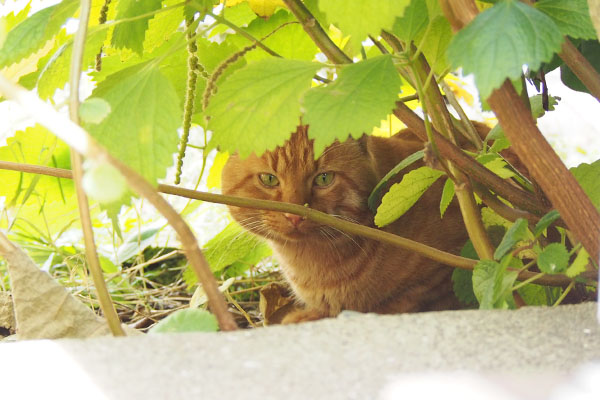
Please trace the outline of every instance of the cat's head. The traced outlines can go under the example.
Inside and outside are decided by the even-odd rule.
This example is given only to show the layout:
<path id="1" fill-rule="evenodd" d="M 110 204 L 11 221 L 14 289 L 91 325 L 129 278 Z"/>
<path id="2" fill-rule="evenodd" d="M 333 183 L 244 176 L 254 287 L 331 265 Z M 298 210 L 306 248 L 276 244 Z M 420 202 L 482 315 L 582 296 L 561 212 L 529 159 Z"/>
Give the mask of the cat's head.
<path id="1" fill-rule="evenodd" d="M 312 140 L 307 137 L 307 127 L 302 127 L 282 146 L 257 158 L 254 154 L 243 160 L 237 154 L 232 155 L 224 168 L 222 176 L 223 194 L 306 205 L 323 212 L 363 224 L 371 224 L 373 217 L 367 206 L 367 197 L 377 182 L 376 176 L 366 148 L 366 141 L 351 139 L 341 143 L 337 142 L 328 147 L 318 159 L 314 159 Z M 231 213 L 238 222 L 250 231 L 277 242 L 287 242 L 299 240 L 324 240 L 323 235 L 335 236 L 339 234 L 316 223 L 294 215 L 277 212 L 230 207 Z"/>

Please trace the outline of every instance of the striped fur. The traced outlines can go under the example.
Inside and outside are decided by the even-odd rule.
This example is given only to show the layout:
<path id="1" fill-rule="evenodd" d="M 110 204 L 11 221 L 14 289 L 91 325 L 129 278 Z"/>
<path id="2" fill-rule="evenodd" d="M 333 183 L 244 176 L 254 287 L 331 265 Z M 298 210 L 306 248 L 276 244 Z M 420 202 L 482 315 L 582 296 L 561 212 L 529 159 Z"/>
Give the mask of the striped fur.
<path id="1" fill-rule="evenodd" d="M 451 269 L 413 253 L 384 243 L 346 234 L 335 229 L 306 220 L 298 221 L 282 213 L 230 207 L 232 215 L 246 229 L 267 239 L 273 247 L 284 274 L 298 300 L 305 306 L 305 310 L 288 316 L 284 322 L 296 322 L 334 316 L 344 309 L 366 312 L 392 313 L 450 309 L 459 307 L 451 288 Z M 224 194 L 303 204 L 350 221 L 373 226 L 373 213 L 367 208 L 367 197 L 380 179 L 397 163 L 423 146 L 407 130 L 391 138 L 365 137 L 330 145 L 319 159 L 314 160 L 312 142 L 307 138 L 307 127 L 300 127 L 284 145 L 259 157 L 253 155 L 243 160 L 236 155 L 231 156 L 223 171 L 222 182 Z M 467 238 L 458 207 L 453 203 L 442 220 L 439 215 L 438 207 L 442 184 L 440 179 L 409 212 L 385 230 L 456 254 Z M 324 172 L 334 172 L 333 182 L 328 187 L 319 187 L 314 184 L 315 177 Z M 258 179 L 261 173 L 274 174 L 279 180 L 279 186 L 267 187 Z"/>

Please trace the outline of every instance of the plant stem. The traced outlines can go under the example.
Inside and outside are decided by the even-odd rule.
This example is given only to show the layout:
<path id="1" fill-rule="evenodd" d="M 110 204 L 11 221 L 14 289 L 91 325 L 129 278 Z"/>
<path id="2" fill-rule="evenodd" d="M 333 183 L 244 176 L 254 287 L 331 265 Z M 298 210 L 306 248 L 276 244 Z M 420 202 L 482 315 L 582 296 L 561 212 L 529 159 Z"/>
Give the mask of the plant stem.
<path id="1" fill-rule="evenodd" d="M 86 157 L 100 163 L 109 163 L 121 172 L 130 187 L 137 193 L 144 197 L 162 214 L 177 233 L 192 268 L 203 286 L 209 300 L 209 304 L 219 323 L 221 330 L 236 330 L 237 326 L 232 316 L 227 309 L 227 305 L 222 294 L 218 290 L 214 277 L 206 261 L 190 228 L 182 218 L 164 198 L 157 192 L 155 188 L 140 175 L 113 157 L 82 128 L 58 112 L 50 105 L 42 101 L 34 94 L 11 82 L 0 73 L 0 91 L 6 99 L 15 101 L 32 118 L 48 129 L 74 149 Z"/>
<path id="2" fill-rule="evenodd" d="M 518 284 L 513 287 L 512 290 L 513 291 L 517 290 L 524 286 L 533 282 L 539 280 L 545 276 L 546 276 L 546 273 L 542 272 L 534 275 L 527 279 L 522 281 Z"/>
<path id="3" fill-rule="evenodd" d="M 352 223 L 300 205 L 287 203 L 223 195 L 191 190 L 169 185 L 159 184 L 157 189 L 163 193 L 197 200 L 248 208 L 284 212 L 299 215 L 316 222 L 335 227 L 345 232 L 384 242 L 419 253 L 424 256 L 438 261 L 449 266 L 463 269 L 472 270 L 477 261 L 453 255 L 387 232 L 361 225 Z M 70 170 L 0 161 L 0 169 L 40 174 L 68 179 L 72 179 L 72 174 Z M 557 275 L 551 275 L 542 278 L 539 283 L 545 285 L 566 287 L 571 280 L 565 276 Z M 528 271 L 520 271 L 518 280 L 525 280 L 536 274 Z M 587 279 L 597 281 L 597 274 L 593 271 L 585 274 L 580 275 Z M 430 251 L 435 252 L 439 258 L 435 258 Z"/>
<path id="4" fill-rule="evenodd" d="M 352 63 L 352 59 L 345 54 L 329 37 L 322 28 L 316 19 L 300 0 L 282 0 L 285 4 L 301 23 L 304 29 L 309 36 L 330 61 L 336 64 L 343 64 Z"/>
<path id="5" fill-rule="evenodd" d="M 597 100 L 600 101 L 600 75 L 590 63 L 578 50 L 566 36 L 559 55 L 559 56 L 580 80 Z"/>
<path id="6" fill-rule="evenodd" d="M 574 287 L 575 281 L 573 280 L 563 291 L 563 292 L 557 300 L 553 305 L 553 307 L 555 307 L 561 304 L 561 303 L 566 297 L 573 287 Z"/>
<path id="7" fill-rule="evenodd" d="M 100 307 L 114 336 L 126 336 L 106 286 L 95 245 L 88 200 L 82 186 L 83 169 L 82 164 L 82 156 L 71 148 L 71 161 L 80 217 L 84 239 L 86 257 L 90 272 L 96 289 Z M 79 125 L 79 93 L 82 63 L 91 4 L 91 0 L 81 0 L 79 26 L 74 38 L 70 74 L 69 112 L 71 121 Z"/>

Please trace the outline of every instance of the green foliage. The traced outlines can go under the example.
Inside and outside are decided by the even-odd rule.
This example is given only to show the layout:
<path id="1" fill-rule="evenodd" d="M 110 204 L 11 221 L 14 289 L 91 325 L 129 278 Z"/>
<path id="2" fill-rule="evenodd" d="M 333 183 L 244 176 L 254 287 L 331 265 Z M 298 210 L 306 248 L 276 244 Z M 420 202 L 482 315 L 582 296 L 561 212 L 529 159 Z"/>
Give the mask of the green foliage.
<path id="1" fill-rule="evenodd" d="M 256 236 L 247 232 L 237 223 L 231 223 L 205 245 L 203 251 L 207 261 L 212 271 L 216 274 L 221 274 L 224 269 L 228 267 L 236 270 L 240 275 L 248 269 L 266 257 L 270 256 L 272 252 L 268 245 Z M 197 277 L 188 269 L 184 275 L 185 281 L 190 287 L 197 283 Z"/>
<path id="2" fill-rule="evenodd" d="M 362 40 L 366 39 L 369 34 L 377 36 L 381 30 L 391 30 L 397 17 L 402 16 L 406 7 L 410 4 L 410 0 L 355 0 L 350 8 L 345 0 L 328 0 L 326 1 L 319 1 L 319 7 L 327 16 L 328 21 L 335 24 L 346 34 L 351 35 L 350 42 L 353 49 L 358 49 Z"/>
<path id="3" fill-rule="evenodd" d="M 219 87 L 217 94 L 213 97 L 205 113 L 210 116 L 209 127 L 213 132 L 212 142 L 223 150 L 233 153 L 237 151 L 243 158 L 253 152 L 259 155 L 266 151 L 282 145 L 289 137 L 299 123 L 300 111 L 300 99 L 303 93 L 310 88 L 310 81 L 321 65 L 311 62 L 273 58 L 257 61 L 237 71 Z"/>
<path id="4" fill-rule="evenodd" d="M 509 307 L 512 303 L 512 287 L 518 275 L 516 271 L 507 272 L 505 267 L 500 263 L 490 260 L 481 260 L 476 265 L 473 274 L 473 289 L 478 301 L 480 305 L 480 309 L 505 308 Z"/>
<path id="5" fill-rule="evenodd" d="M 402 181 L 393 185 L 383 198 L 381 204 L 378 208 L 375 218 L 375 223 L 379 228 L 387 225 L 399 218 L 414 205 L 429 187 L 440 177 L 445 174 L 441 171 L 435 170 L 428 167 L 421 167 L 404 175 Z"/>
<path id="6" fill-rule="evenodd" d="M 344 141 L 350 136 L 356 139 L 380 124 L 382 120 L 393 110 L 401 84 L 401 81 L 393 65 L 391 57 L 386 55 L 348 65 L 342 69 L 336 81 L 324 87 L 313 88 L 304 96 L 304 106 L 306 111 L 302 121 L 310 126 L 308 133 L 310 138 L 314 139 L 314 145 L 315 157 L 319 157 L 327 145 L 331 144 L 335 140 Z"/>
<path id="7" fill-rule="evenodd" d="M 162 333 L 191 332 L 216 332 L 218 329 L 218 324 L 215 316 L 206 310 L 196 309 L 185 309 L 174 312 L 154 326 L 149 332 L 153 334 Z"/>
<path id="8" fill-rule="evenodd" d="M 444 185 L 440 202 L 440 216 L 443 217 L 455 194 L 455 188 L 454 184 L 451 179 L 447 179 Z"/>
<path id="9" fill-rule="evenodd" d="M 424 151 L 420 150 L 412 154 L 403 160 L 385 175 L 372 191 L 368 199 L 368 203 L 369 207 L 372 211 L 376 211 L 377 202 L 379 201 L 380 194 L 382 189 L 387 185 L 389 181 L 397 175 L 404 169 L 418 161 L 422 159 L 424 155 Z"/>
<path id="10" fill-rule="evenodd" d="M 565 273 L 568 277 L 573 278 L 577 276 L 586 270 L 586 267 L 589 261 L 589 255 L 585 249 L 581 249 L 573 262 L 567 269 Z"/>
<path id="11" fill-rule="evenodd" d="M 573 174 L 583 189 L 590 198 L 595 206 L 600 212 L 600 159 L 591 164 L 583 163 L 576 167 L 570 170 Z"/>
<path id="12" fill-rule="evenodd" d="M 60 3 L 50 7 L 41 10 L 18 24 L 8 33 L 4 42 L 0 50 L 0 68 L 13 64 L 28 56 L 39 49 L 56 34 L 68 18 L 73 16 L 79 5 L 78 0 L 65 0 Z"/>
<path id="13" fill-rule="evenodd" d="M 519 78 L 522 72 L 522 67 L 525 63 L 533 70 L 537 70 L 543 62 L 550 61 L 554 53 L 559 52 L 563 38 L 557 26 L 548 16 L 525 4 L 515 0 L 504 0 L 478 15 L 472 22 L 455 36 L 448 48 L 448 57 L 454 67 L 463 67 L 464 73 L 473 73 L 482 98 L 486 98 L 508 78 L 513 80 Z M 494 64 L 494 69 L 488 66 Z"/>
<path id="14" fill-rule="evenodd" d="M 141 55 L 144 50 L 143 46 L 146 30 L 148 27 L 148 22 L 153 16 L 140 18 L 117 25 L 114 30 L 112 36 L 112 44 L 116 49 L 128 48 L 136 52 Z M 124 19 L 146 14 L 157 10 L 161 8 L 161 0 L 147 0 L 143 1 L 131 0 L 120 0 L 117 6 L 117 19 Z"/>
<path id="15" fill-rule="evenodd" d="M 81 103 L 79 110 L 79 115 L 83 122 L 89 124 L 97 124 L 101 122 L 111 111 L 110 104 L 104 100 L 100 98 L 90 98 Z"/>
<path id="16" fill-rule="evenodd" d="M 112 75 L 100 83 L 94 91 L 92 97 L 102 99 L 109 103 L 112 111 L 102 122 L 88 126 L 89 132 L 101 143 L 113 150 L 112 154 L 134 169 L 152 183 L 156 183 L 157 179 L 164 177 L 166 168 L 172 164 L 172 150 L 178 145 L 177 132 L 181 119 L 181 112 L 177 95 L 170 83 L 161 73 L 154 63 L 147 63 L 128 68 Z M 129 146 L 122 146 L 125 142 Z"/>
<path id="17" fill-rule="evenodd" d="M 541 0 L 534 4 L 535 8 L 543 12 L 552 18 L 564 36 L 569 36 L 573 38 L 584 39 L 596 39 L 596 33 L 594 27 L 590 18 L 587 0 Z"/>
<path id="18" fill-rule="evenodd" d="M 537 237 L 545 231 L 547 227 L 548 227 L 555 221 L 560 218 L 560 214 L 557 210 L 552 210 L 541 218 L 536 225 L 533 232 L 534 236 Z"/>

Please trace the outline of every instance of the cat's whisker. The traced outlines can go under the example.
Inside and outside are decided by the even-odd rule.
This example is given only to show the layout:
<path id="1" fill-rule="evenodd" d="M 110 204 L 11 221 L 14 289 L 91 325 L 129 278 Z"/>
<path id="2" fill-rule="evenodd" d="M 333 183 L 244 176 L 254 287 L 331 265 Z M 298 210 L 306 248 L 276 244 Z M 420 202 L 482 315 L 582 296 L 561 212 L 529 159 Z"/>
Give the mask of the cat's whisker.
<path id="1" fill-rule="evenodd" d="M 339 264 L 343 263 L 342 262 L 342 258 L 341 255 L 334 242 L 333 239 L 336 239 L 332 236 L 331 232 L 328 232 L 325 228 L 320 226 L 319 231 L 323 237 L 327 240 L 328 244 L 336 254 L 337 255 Z"/>
<path id="2" fill-rule="evenodd" d="M 333 227 L 327 227 L 330 229 L 334 230 L 338 232 L 349 239 L 351 241 L 366 255 L 367 255 L 367 253 L 360 244 L 356 241 L 354 237 L 353 237 L 347 233 L 337 228 Z"/>

